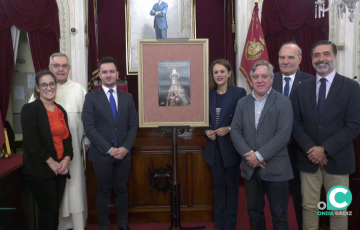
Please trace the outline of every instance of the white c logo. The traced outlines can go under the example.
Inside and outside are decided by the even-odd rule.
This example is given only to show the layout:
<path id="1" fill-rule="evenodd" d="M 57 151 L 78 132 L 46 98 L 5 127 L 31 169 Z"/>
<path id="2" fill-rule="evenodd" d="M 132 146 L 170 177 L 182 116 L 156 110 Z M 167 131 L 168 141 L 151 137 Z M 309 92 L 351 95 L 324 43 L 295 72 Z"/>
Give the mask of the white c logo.
<path id="1" fill-rule="evenodd" d="M 344 194 L 345 194 L 349 191 L 343 188 L 339 187 L 334 189 L 330 192 L 329 197 L 330 202 L 334 207 L 339 208 L 343 208 L 348 205 L 345 201 L 341 203 L 336 202 L 335 197 L 336 194 L 340 192 Z"/>

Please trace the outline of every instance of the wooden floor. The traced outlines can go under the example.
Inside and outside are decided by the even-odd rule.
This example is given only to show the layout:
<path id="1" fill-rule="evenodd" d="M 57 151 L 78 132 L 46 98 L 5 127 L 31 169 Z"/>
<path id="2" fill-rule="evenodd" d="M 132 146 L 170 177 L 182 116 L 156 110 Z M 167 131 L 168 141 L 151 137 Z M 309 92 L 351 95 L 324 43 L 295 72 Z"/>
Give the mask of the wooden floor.
<path id="1" fill-rule="evenodd" d="M 247 212 L 245 189 L 244 187 L 240 186 L 239 196 L 238 217 L 237 225 L 236 230 L 250 230 L 249 218 Z M 162 230 L 170 228 L 170 223 L 157 223 L 135 224 L 131 224 L 130 222 L 129 226 L 131 230 Z M 291 195 L 289 198 L 288 210 L 289 226 L 289 230 L 297 230 L 297 224 L 294 210 Z M 182 227 L 204 226 L 208 229 L 214 229 L 214 222 L 202 222 L 200 223 L 181 223 Z M 268 230 L 273 230 L 270 211 L 267 201 L 265 207 L 266 229 Z M 95 225 L 90 225 L 86 227 L 86 230 L 97 230 L 99 226 Z M 118 225 L 112 225 L 110 230 L 118 230 Z"/>

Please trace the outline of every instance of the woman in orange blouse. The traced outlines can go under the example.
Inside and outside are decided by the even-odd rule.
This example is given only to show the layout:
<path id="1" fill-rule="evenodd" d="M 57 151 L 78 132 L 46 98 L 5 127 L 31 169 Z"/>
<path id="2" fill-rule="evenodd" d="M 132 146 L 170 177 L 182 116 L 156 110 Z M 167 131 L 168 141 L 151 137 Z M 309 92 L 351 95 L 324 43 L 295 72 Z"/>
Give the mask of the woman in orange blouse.
<path id="1" fill-rule="evenodd" d="M 67 115 L 64 109 L 59 105 L 55 103 L 56 89 L 56 80 L 54 74 L 48 70 L 43 70 L 38 73 L 35 78 L 36 86 L 34 90 L 34 95 L 37 99 L 34 102 L 24 105 L 21 112 L 21 121 L 23 133 L 23 170 L 24 178 L 28 183 L 39 209 L 38 222 L 38 230 L 57 230 L 59 222 L 59 210 L 64 191 L 67 177 L 70 180 L 70 175 L 68 170 L 69 162 L 73 156 L 72 144 L 67 121 Z"/>

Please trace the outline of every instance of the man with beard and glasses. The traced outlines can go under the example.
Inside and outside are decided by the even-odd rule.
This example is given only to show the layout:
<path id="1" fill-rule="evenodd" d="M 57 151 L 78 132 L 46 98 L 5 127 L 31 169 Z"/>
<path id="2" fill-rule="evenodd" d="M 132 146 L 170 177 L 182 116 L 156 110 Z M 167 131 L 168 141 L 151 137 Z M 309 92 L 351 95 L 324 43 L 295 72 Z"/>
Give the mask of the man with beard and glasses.
<path id="1" fill-rule="evenodd" d="M 302 52 L 299 46 L 295 43 L 291 42 L 287 42 L 280 47 L 279 54 L 279 61 L 280 72 L 275 73 L 272 87 L 277 91 L 288 97 L 300 84 L 306 80 L 315 78 L 315 77 L 307 73 L 302 72 L 298 69 L 302 59 Z M 299 230 L 303 230 L 302 223 L 302 209 L 301 186 L 300 173 L 296 165 L 297 163 L 296 156 L 297 146 L 295 141 L 291 138 L 288 144 L 288 151 L 294 176 L 289 182 L 291 192 Z"/>
<path id="2" fill-rule="evenodd" d="M 337 73 L 334 66 L 336 60 L 337 50 L 336 45 L 329 41 L 323 40 L 317 42 L 313 45 L 311 54 L 313 67 L 316 71 L 316 78 L 305 82 L 298 86 L 290 96 L 293 106 L 294 118 L 292 134 L 295 140 L 298 145 L 297 152 L 298 167 L 300 171 L 303 214 L 303 228 L 307 230 L 318 230 L 318 217 L 317 212 L 319 211 L 317 206 L 320 201 L 320 194 L 323 184 L 327 193 L 335 185 L 341 185 L 349 188 L 349 175 L 355 171 L 355 157 L 353 145 L 353 141 L 360 132 L 360 107 L 358 101 L 360 97 L 360 87 L 358 83 Z M 347 219 L 347 215 L 330 215 L 330 229 L 340 229 L 344 230 L 348 228 Z"/>

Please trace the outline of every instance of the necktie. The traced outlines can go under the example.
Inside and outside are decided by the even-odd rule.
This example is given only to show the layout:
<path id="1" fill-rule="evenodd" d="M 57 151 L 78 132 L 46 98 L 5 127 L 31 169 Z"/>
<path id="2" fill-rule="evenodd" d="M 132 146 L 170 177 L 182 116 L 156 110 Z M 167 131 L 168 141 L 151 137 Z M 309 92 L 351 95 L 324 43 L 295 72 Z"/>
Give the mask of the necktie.
<path id="1" fill-rule="evenodd" d="M 113 89 L 109 89 L 110 96 L 109 98 L 110 104 L 112 111 L 115 121 L 116 121 L 117 117 L 117 112 L 116 103 L 112 93 L 113 93 L 114 90 Z M 117 136 L 115 132 L 115 147 L 117 147 Z"/>
<path id="2" fill-rule="evenodd" d="M 284 89 L 284 95 L 288 97 L 289 95 L 290 86 L 289 82 L 291 78 L 290 77 L 286 77 L 284 78 L 286 82 Z"/>
<path id="3" fill-rule="evenodd" d="M 323 109 L 325 101 L 326 93 L 326 78 L 322 78 L 320 79 L 321 83 L 319 90 L 318 99 L 318 113 L 321 118 L 323 110 Z"/>

